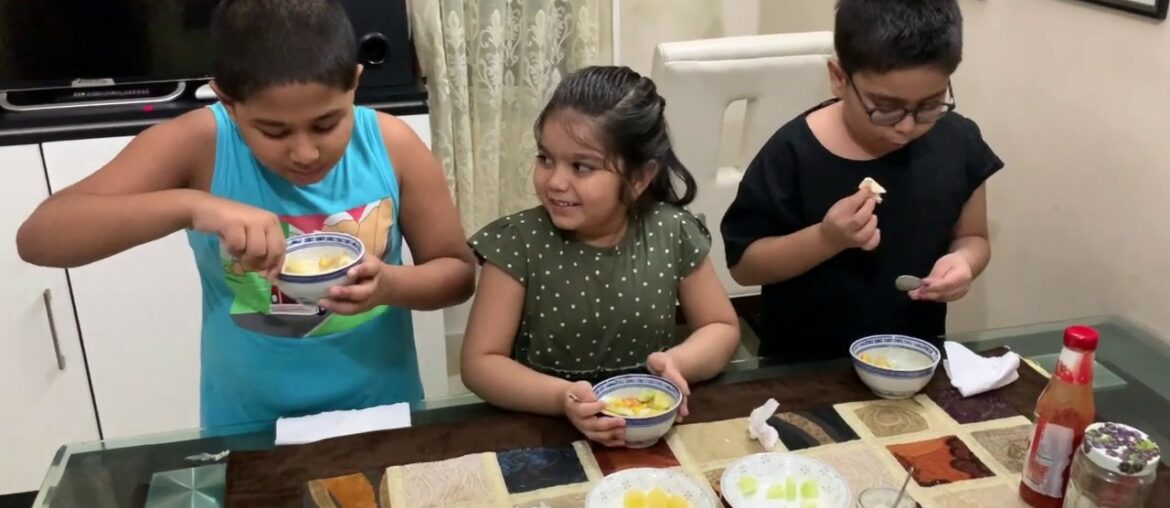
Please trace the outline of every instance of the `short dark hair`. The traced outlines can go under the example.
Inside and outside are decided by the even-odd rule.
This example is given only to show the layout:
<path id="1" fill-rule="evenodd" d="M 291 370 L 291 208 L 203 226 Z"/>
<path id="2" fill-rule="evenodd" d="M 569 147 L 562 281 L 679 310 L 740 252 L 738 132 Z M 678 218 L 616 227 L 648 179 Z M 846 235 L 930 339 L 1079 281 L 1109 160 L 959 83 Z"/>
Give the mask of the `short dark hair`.
<path id="1" fill-rule="evenodd" d="M 274 86 L 313 83 L 349 90 L 354 86 L 357 52 L 354 31 L 343 6 L 337 0 L 222 0 L 215 9 L 212 20 L 213 75 L 218 88 L 232 100 L 245 101 L 256 93 Z"/>
<path id="2" fill-rule="evenodd" d="M 843 70 L 850 75 L 861 72 L 880 73 L 916 67 L 934 67 L 948 75 L 954 73 L 962 59 L 962 17 L 957 0 L 837 0 L 834 39 L 837 57 Z"/>
<path id="3" fill-rule="evenodd" d="M 536 138 L 540 139 L 547 119 L 561 111 L 572 111 L 589 118 L 593 123 L 593 131 L 600 141 L 607 160 L 620 160 L 625 169 L 621 173 L 627 192 L 623 194 L 622 201 L 630 206 L 631 214 L 644 210 L 657 201 L 683 206 L 693 201 L 698 186 L 693 177 L 674 152 L 664 116 L 665 100 L 658 93 L 654 81 L 625 66 L 590 66 L 571 73 L 560 82 L 549 101 L 535 122 Z M 634 201 L 632 194 L 632 183 L 640 178 L 650 162 L 658 163 L 658 171 L 646 190 Z M 674 178 L 682 185 L 682 194 L 675 188 Z"/>

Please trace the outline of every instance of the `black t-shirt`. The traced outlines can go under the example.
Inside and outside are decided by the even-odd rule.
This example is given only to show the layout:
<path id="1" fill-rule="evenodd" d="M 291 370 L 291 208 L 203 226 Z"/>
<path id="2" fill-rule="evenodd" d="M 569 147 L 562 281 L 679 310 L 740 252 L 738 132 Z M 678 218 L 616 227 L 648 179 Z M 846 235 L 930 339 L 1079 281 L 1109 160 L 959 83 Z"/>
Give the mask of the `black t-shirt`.
<path id="1" fill-rule="evenodd" d="M 946 303 L 914 301 L 894 286 L 897 275 L 927 276 L 938 259 L 947 254 L 961 210 L 974 191 L 1004 164 L 983 140 L 976 123 L 954 112 L 945 116 L 925 135 L 898 150 L 871 161 L 848 160 L 832 154 L 816 139 L 805 119 L 822 104 L 782 126 L 768 141 L 749 166 L 721 225 L 729 267 L 737 264 L 750 244 L 761 238 L 786 235 L 821 222 L 828 209 L 839 200 L 856 192 L 864 177 L 872 177 L 888 191 L 876 211 L 882 236 L 879 246 L 871 252 L 849 249 L 795 278 L 762 287 L 763 306 L 759 326 L 762 355 L 793 362 L 845 357 L 853 340 L 873 334 L 898 333 L 938 342 L 945 331 Z"/>

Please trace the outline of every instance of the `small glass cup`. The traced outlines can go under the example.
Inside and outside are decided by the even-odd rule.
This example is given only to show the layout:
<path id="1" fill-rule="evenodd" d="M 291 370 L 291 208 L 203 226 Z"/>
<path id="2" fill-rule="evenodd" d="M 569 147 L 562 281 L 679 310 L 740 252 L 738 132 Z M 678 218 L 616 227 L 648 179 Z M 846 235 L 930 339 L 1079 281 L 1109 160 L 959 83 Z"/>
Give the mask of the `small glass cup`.
<path id="1" fill-rule="evenodd" d="M 918 504 L 913 500 L 908 492 L 904 494 L 902 498 L 895 507 L 893 503 L 898 498 L 899 489 L 888 487 L 872 487 L 862 491 L 858 497 L 857 502 L 857 508 L 917 508 Z"/>

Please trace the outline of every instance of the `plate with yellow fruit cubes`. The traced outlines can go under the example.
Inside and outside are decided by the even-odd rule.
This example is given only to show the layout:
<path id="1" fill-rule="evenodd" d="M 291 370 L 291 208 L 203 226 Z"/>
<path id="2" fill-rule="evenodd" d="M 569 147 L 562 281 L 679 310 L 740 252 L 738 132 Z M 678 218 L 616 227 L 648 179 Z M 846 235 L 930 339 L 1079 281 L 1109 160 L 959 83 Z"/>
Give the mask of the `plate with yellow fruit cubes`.
<path id="1" fill-rule="evenodd" d="M 810 458 L 790 453 L 760 453 L 743 458 L 725 469 L 721 479 L 720 489 L 723 497 L 732 508 L 846 508 L 850 506 L 852 497 L 848 484 L 831 466 Z"/>
<path id="2" fill-rule="evenodd" d="M 685 474 L 674 470 L 647 468 L 634 468 L 611 474 L 599 482 L 589 493 L 586 500 L 586 508 L 716 508 L 716 503 L 709 493 L 693 479 Z"/>

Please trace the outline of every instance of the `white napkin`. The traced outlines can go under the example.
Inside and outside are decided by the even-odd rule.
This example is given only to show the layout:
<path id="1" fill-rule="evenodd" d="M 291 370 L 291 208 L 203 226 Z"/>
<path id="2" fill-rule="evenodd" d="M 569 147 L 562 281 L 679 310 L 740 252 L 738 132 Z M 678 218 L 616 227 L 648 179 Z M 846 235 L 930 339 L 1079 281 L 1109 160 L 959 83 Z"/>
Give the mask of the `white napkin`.
<path id="1" fill-rule="evenodd" d="M 776 429 L 767 424 L 767 420 L 773 416 L 779 404 L 775 399 L 769 398 L 763 405 L 754 409 L 750 414 L 748 431 L 751 438 L 759 441 L 765 450 L 770 451 L 775 447 L 779 439 L 778 433 Z"/>
<path id="2" fill-rule="evenodd" d="M 275 445 L 304 444 L 334 437 L 374 431 L 410 427 L 411 423 L 410 407 L 408 403 L 399 403 L 356 410 L 346 410 L 325 412 L 307 416 L 277 419 Z"/>
<path id="3" fill-rule="evenodd" d="M 988 357 L 980 356 L 961 344 L 948 340 L 944 345 L 948 359 L 944 361 L 944 368 L 953 385 L 964 398 L 1003 387 L 1017 380 L 1020 357 L 1014 351 L 998 357 Z"/>

